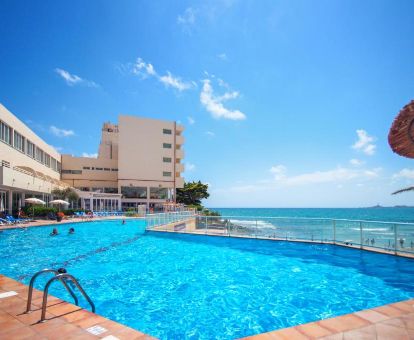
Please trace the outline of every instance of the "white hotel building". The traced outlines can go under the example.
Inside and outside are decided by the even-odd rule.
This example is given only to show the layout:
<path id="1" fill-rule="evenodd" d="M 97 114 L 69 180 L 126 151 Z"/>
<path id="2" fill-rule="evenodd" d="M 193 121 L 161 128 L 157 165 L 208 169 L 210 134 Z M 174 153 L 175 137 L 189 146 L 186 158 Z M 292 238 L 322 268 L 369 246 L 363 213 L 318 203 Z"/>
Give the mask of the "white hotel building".
<path id="1" fill-rule="evenodd" d="M 10 213 L 15 212 L 20 206 L 24 206 L 24 199 L 28 197 L 37 197 L 49 203 L 52 191 L 55 187 L 61 188 L 70 187 L 77 189 L 80 197 L 79 207 L 94 210 L 117 210 L 144 205 L 148 208 L 157 208 L 167 201 L 175 201 L 175 189 L 183 187 L 184 181 L 180 174 L 184 171 L 183 159 L 184 155 L 183 147 L 184 139 L 182 135 L 184 128 L 174 122 L 120 115 L 118 124 L 104 123 L 102 129 L 102 135 L 97 158 L 77 157 L 60 154 L 38 136 L 27 126 L 3 106 L 0 103 L 0 210 L 5 210 Z"/>

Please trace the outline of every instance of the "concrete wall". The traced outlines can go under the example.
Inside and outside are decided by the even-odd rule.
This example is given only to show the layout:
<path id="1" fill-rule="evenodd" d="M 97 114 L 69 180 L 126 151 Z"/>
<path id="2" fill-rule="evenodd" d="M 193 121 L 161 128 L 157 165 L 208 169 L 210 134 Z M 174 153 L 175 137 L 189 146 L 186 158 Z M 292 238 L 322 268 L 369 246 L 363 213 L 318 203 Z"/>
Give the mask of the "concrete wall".
<path id="1" fill-rule="evenodd" d="M 2 141 L 0 141 L 0 161 L 6 161 L 10 163 L 10 167 L 12 170 L 14 166 L 23 167 L 29 167 L 54 179 L 59 180 L 61 175 L 58 172 L 30 157 L 26 154 L 18 150 Z M 58 152 L 39 137 L 27 126 L 9 111 L 4 106 L 0 104 L 0 120 L 9 125 L 14 130 L 41 149 L 49 155 L 61 163 L 61 156 Z"/>

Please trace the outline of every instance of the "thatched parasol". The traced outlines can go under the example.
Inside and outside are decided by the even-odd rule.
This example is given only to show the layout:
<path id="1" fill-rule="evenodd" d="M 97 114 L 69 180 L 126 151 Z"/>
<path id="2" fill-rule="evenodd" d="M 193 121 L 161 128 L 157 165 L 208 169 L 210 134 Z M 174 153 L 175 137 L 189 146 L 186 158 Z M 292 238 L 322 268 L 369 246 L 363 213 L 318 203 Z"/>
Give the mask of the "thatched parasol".
<path id="1" fill-rule="evenodd" d="M 395 119 L 391 127 L 388 137 L 389 144 L 394 152 L 402 156 L 410 158 L 414 158 L 414 99 L 410 103 L 405 106 L 399 113 Z"/>

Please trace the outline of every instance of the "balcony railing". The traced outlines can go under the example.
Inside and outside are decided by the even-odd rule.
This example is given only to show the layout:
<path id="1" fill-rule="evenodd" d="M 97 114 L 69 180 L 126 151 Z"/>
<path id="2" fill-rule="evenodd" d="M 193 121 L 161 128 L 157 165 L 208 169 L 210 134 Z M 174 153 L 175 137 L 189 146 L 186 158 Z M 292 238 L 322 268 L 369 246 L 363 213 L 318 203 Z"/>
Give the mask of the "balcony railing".
<path id="1" fill-rule="evenodd" d="M 209 216 L 195 216 L 195 224 L 179 229 L 180 232 L 211 235 L 281 240 L 292 241 L 301 241 L 319 243 L 337 244 L 361 249 L 374 250 L 380 250 L 391 253 L 414 253 L 414 223 L 355 220 L 339 219 L 307 218 L 267 217 L 247 217 L 221 216 L 217 217 Z M 189 214 L 184 217 L 189 219 Z"/>

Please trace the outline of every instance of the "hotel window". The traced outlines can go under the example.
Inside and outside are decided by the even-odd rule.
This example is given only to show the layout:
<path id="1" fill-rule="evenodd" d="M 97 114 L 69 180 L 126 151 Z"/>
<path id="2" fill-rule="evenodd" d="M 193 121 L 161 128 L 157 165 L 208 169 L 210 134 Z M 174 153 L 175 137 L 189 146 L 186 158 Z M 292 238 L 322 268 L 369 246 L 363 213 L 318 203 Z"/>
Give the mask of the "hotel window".
<path id="1" fill-rule="evenodd" d="M 163 143 L 163 148 L 166 148 L 171 149 L 172 148 L 172 144 L 168 143 Z"/>
<path id="2" fill-rule="evenodd" d="M 94 169 L 102 171 L 103 169 L 104 168 L 97 167 Z"/>
<path id="3" fill-rule="evenodd" d="M 50 167 L 50 164 L 51 156 L 46 153 L 45 152 L 44 159 L 44 164 L 49 167 Z"/>
<path id="4" fill-rule="evenodd" d="M 125 186 L 121 186 L 121 194 L 122 194 L 124 198 L 135 198 L 146 199 L 147 197 L 147 188 L 145 187 L 140 187 L 128 186 L 130 187 Z"/>
<path id="5" fill-rule="evenodd" d="M 163 129 L 163 134 L 166 134 L 171 135 L 172 134 L 172 130 L 170 129 Z"/>
<path id="6" fill-rule="evenodd" d="M 14 138 L 13 147 L 22 152 L 25 152 L 25 139 L 22 135 L 15 131 L 14 132 Z"/>
<path id="7" fill-rule="evenodd" d="M 150 198 L 153 199 L 167 199 L 168 197 L 168 189 L 166 188 L 155 188 L 151 187 L 150 190 Z"/>
<path id="8" fill-rule="evenodd" d="M 57 169 L 57 163 L 56 159 L 52 158 L 51 159 L 51 168 L 56 171 Z"/>
<path id="9" fill-rule="evenodd" d="M 170 163 L 172 162 L 172 158 L 168 157 L 163 157 L 163 162 Z"/>
<path id="10" fill-rule="evenodd" d="M 90 167 L 88 167 L 84 166 L 83 169 L 86 170 L 90 170 Z"/>
<path id="11" fill-rule="evenodd" d="M 104 171 L 110 171 L 110 168 L 104 168 Z"/>
<path id="12" fill-rule="evenodd" d="M 35 147 L 33 143 L 31 143 L 28 139 L 27 141 L 27 145 L 26 154 L 32 158 L 36 157 L 35 156 Z"/>
<path id="13" fill-rule="evenodd" d="M 112 168 L 111 171 L 113 171 L 117 172 L 119 170 L 115 168 Z"/>
<path id="14" fill-rule="evenodd" d="M 164 177 L 171 177 L 171 172 L 168 172 L 164 171 L 163 174 Z"/>
<path id="15" fill-rule="evenodd" d="M 117 194 L 118 192 L 118 188 L 105 187 L 104 189 L 104 193 L 110 193 Z"/>
<path id="16" fill-rule="evenodd" d="M 61 163 L 59 162 L 57 162 L 57 171 L 60 172 L 61 170 Z"/>
<path id="17" fill-rule="evenodd" d="M 43 150 L 39 149 L 41 148 L 35 147 L 35 159 L 41 163 L 45 162 L 44 161 L 44 154 Z"/>
<path id="18" fill-rule="evenodd" d="M 62 174 L 82 174 L 82 170 L 68 170 L 64 169 L 66 170 L 62 170 Z"/>
<path id="19" fill-rule="evenodd" d="M 0 122 L 0 139 L 8 144 L 10 144 L 11 146 L 12 140 L 12 136 L 11 131 L 12 129 L 6 124 L 2 122 Z"/>

